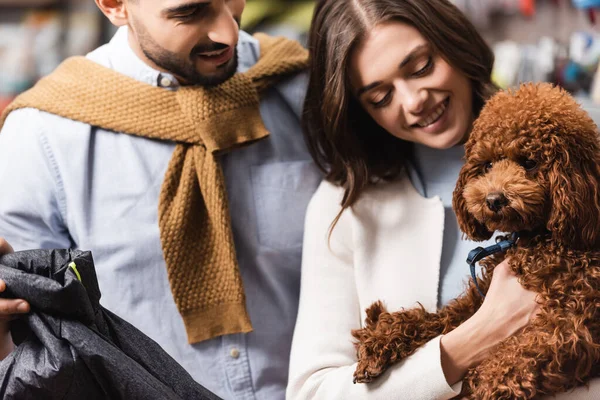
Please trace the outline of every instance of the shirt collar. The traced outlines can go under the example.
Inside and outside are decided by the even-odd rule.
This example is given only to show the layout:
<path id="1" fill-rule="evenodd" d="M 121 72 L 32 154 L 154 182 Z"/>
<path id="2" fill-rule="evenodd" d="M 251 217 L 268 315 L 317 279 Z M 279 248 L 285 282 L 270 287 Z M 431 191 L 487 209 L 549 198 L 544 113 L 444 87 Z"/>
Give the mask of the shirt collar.
<path id="1" fill-rule="evenodd" d="M 162 74 L 148 65 L 139 58 L 130 47 L 128 40 L 128 28 L 125 26 L 118 29 L 108 45 L 109 53 L 108 51 L 109 62 L 114 70 L 122 74 L 142 82 L 155 86 L 159 86 L 159 76 Z"/>

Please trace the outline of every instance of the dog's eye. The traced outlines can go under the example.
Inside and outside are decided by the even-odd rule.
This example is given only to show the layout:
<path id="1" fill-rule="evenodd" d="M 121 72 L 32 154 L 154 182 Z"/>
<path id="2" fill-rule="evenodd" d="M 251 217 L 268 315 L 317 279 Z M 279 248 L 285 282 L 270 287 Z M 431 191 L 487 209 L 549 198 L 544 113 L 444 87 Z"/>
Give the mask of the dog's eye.
<path id="1" fill-rule="evenodd" d="M 528 171 L 530 171 L 536 168 L 537 166 L 537 165 L 536 161 L 527 159 L 525 159 L 520 162 L 520 164 Z"/>
<path id="2" fill-rule="evenodd" d="M 484 172 L 487 172 L 492 168 L 493 164 L 492 162 L 487 162 L 483 164 L 483 168 Z"/>

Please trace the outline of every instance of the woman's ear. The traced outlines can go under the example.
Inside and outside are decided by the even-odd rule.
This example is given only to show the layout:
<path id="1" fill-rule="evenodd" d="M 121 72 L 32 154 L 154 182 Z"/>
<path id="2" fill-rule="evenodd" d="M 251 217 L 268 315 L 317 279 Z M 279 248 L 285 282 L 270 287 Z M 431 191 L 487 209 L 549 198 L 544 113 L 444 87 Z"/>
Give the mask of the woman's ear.
<path id="1" fill-rule="evenodd" d="M 468 211 L 464 197 L 464 189 L 470 178 L 475 177 L 473 170 L 467 162 L 461 169 L 455 189 L 453 193 L 453 208 L 456 215 L 460 230 L 470 239 L 476 241 L 483 241 L 488 239 L 492 236 L 493 232 L 489 231 L 485 226 L 475 219 L 475 217 Z"/>

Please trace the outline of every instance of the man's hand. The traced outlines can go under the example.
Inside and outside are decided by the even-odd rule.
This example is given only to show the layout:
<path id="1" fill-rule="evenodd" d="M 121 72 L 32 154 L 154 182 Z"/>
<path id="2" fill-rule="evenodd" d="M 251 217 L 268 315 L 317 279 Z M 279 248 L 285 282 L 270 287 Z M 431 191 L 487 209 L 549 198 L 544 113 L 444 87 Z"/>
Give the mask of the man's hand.
<path id="1" fill-rule="evenodd" d="M 29 312 L 30 308 L 29 304 L 23 300 L 15 299 L 6 299 L 0 298 L 0 360 L 4 359 L 12 351 L 14 346 L 10 332 L 10 321 L 22 314 Z M 11 253 L 14 251 L 8 242 L 2 238 L 0 238 L 0 255 Z M 0 280 L 0 293 L 6 291 L 6 285 L 4 281 Z"/>

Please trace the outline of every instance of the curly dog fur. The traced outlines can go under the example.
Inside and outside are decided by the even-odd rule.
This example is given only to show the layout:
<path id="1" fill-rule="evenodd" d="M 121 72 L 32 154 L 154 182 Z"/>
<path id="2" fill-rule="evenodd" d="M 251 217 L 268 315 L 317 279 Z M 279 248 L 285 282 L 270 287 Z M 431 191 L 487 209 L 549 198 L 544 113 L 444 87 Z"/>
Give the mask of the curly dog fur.
<path id="1" fill-rule="evenodd" d="M 453 198 L 453 205 L 461 229 L 471 240 L 488 240 L 495 231 L 520 233 L 517 245 L 505 253 L 482 260 L 483 274 L 478 281 L 484 291 L 489 287 L 494 267 L 506 257 L 510 257 L 510 267 L 525 288 L 537 292 L 541 310 L 527 327 L 500 343 L 484 362 L 469 371 L 463 381 L 463 396 L 470 399 L 531 399 L 567 391 L 600 374 L 600 175 L 600 148 L 596 125 L 568 93 L 549 84 L 524 84 L 517 90 L 500 92 L 490 99 L 477 119 L 466 145 L 466 162 L 461 170 Z M 369 382 L 381 374 L 392 364 L 410 355 L 428 341 L 455 328 L 474 314 L 483 302 L 472 282 L 466 292 L 436 313 L 426 312 L 422 307 L 388 313 L 380 301 L 368 308 L 365 327 L 354 331 L 358 358 L 354 382 Z"/>

